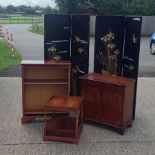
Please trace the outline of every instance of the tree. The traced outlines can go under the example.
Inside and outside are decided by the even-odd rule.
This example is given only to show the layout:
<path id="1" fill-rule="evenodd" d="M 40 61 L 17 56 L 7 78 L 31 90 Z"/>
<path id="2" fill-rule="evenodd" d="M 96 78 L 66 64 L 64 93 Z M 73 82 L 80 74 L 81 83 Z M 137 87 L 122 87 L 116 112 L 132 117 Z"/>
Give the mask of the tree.
<path id="1" fill-rule="evenodd" d="M 17 8 L 12 5 L 8 5 L 6 8 L 6 12 L 8 13 L 12 13 L 17 11 Z"/>
<path id="2" fill-rule="evenodd" d="M 35 14 L 35 10 L 31 7 L 27 7 L 25 10 L 25 14 Z"/>
<path id="3" fill-rule="evenodd" d="M 63 13 L 75 13 L 82 9 L 88 8 L 89 7 L 93 7 L 97 9 L 100 13 L 105 14 L 120 14 L 122 11 L 122 4 L 123 6 L 122 0 L 55 0 L 56 3 L 58 7 L 60 12 Z"/>
<path id="4" fill-rule="evenodd" d="M 126 8 L 128 14 L 135 15 L 152 15 L 154 14 L 154 10 L 155 4 L 154 0 L 131 0 L 128 2 L 128 6 Z"/>
<path id="5" fill-rule="evenodd" d="M 5 13 L 6 11 L 4 7 L 0 6 L 0 13 Z"/>
<path id="6" fill-rule="evenodd" d="M 52 8 L 51 11 L 51 13 L 56 14 L 60 13 L 59 12 L 57 8 Z"/>
<path id="7" fill-rule="evenodd" d="M 123 9 L 123 4 L 122 0 L 97 0 L 96 2 L 92 0 L 92 1 L 94 4 L 94 5 L 97 9 L 100 14 L 107 15 L 121 15 L 124 10 Z"/>
<path id="8" fill-rule="evenodd" d="M 25 12 L 25 11 L 27 8 L 27 6 L 23 5 L 21 5 L 17 7 L 18 12 Z"/>
<path id="9" fill-rule="evenodd" d="M 60 13 L 76 13 L 82 9 L 90 7 L 95 7 L 93 8 L 97 9 L 100 14 L 109 15 L 128 15 L 126 14 L 135 15 L 155 15 L 155 4 L 154 0 L 55 0 L 55 4 L 56 3 Z"/>
<path id="10" fill-rule="evenodd" d="M 70 13 L 68 14 L 72 13 L 76 13 L 81 7 L 82 9 L 82 5 L 86 3 L 86 0 L 55 0 L 56 3 L 60 13 Z"/>
<path id="11" fill-rule="evenodd" d="M 51 13 L 52 11 L 51 7 L 49 6 L 47 6 L 44 11 L 46 13 Z"/>

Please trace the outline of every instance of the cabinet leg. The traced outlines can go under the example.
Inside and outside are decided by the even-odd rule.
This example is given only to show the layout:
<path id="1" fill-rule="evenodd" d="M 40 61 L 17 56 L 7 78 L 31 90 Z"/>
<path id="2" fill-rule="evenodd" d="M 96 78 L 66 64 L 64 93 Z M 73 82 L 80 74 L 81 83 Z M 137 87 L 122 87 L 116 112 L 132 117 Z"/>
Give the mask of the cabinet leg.
<path id="1" fill-rule="evenodd" d="M 131 128 L 132 126 L 132 121 L 131 121 L 128 126 L 129 127 Z"/>
<path id="2" fill-rule="evenodd" d="M 31 122 L 36 119 L 33 117 L 22 117 L 21 119 L 21 123 L 24 124 Z"/>
<path id="3" fill-rule="evenodd" d="M 49 139 L 45 136 L 43 136 L 43 141 L 49 141 Z"/>
<path id="4" fill-rule="evenodd" d="M 117 131 L 120 135 L 124 135 L 125 129 L 121 128 L 118 128 Z"/>
<path id="5" fill-rule="evenodd" d="M 78 140 L 74 140 L 70 143 L 74 144 L 78 144 Z"/>
<path id="6" fill-rule="evenodd" d="M 88 121 L 88 119 L 84 117 L 83 116 L 83 120 L 84 122 Z"/>

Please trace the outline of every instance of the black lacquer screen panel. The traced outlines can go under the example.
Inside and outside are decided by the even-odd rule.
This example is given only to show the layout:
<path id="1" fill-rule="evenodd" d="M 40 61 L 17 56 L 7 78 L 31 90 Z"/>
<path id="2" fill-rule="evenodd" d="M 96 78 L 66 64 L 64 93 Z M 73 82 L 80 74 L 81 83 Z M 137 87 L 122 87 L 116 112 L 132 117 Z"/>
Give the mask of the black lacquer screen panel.
<path id="1" fill-rule="evenodd" d="M 71 16 L 69 15 L 61 15 L 45 14 L 44 17 L 44 27 L 45 31 L 44 38 L 44 60 L 69 60 L 70 58 L 70 45 L 71 27 Z"/>
<path id="2" fill-rule="evenodd" d="M 88 73 L 88 65 L 73 64 L 72 65 L 72 70 L 71 77 L 72 75 L 71 80 L 71 95 L 79 96 L 80 94 L 80 81 L 79 77 L 84 75 Z"/>
<path id="3" fill-rule="evenodd" d="M 71 53 L 71 60 L 73 64 L 88 65 L 89 63 L 89 40 L 90 34 L 89 30 L 90 24 L 90 16 L 88 15 L 72 15 L 72 30 Z"/>
<path id="4" fill-rule="evenodd" d="M 95 42 L 95 49 L 94 68 L 95 72 L 102 73 L 109 73 L 115 75 L 120 75 L 121 73 L 122 57 L 123 53 L 124 35 L 125 17 L 123 16 L 97 16 L 96 19 L 96 23 Z M 99 69 L 98 67 L 99 65 Z"/>
<path id="5" fill-rule="evenodd" d="M 137 16 L 135 17 L 131 16 L 127 16 L 125 22 L 126 31 L 125 38 L 124 56 L 123 57 L 123 75 L 124 77 L 128 77 L 136 79 L 136 82 L 134 96 L 133 113 L 133 119 L 135 119 L 136 100 L 137 84 L 138 71 L 139 61 L 140 42 L 141 38 L 141 31 L 142 17 Z"/>
<path id="6" fill-rule="evenodd" d="M 140 48 L 141 30 L 142 19 L 141 17 L 137 17 L 127 16 L 125 22 L 126 27 L 125 42 L 124 52 L 123 61 L 123 76 L 129 77 L 136 78 L 138 77 L 138 73 L 139 55 Z"/>
<path id="7" fill-rule="evenodd" d="M 72 91 L 74 95 L 80 95 L 80 83 L 79 76 L 81 76 L 88 73 L 89 65 L 89 47 L 90 29 L 90 16 L 88 15 L 72 15 L 71 26 L 72 24 L 71 39 L 71 53 L 72 71 L 72 89 L 73 87 Z"/>

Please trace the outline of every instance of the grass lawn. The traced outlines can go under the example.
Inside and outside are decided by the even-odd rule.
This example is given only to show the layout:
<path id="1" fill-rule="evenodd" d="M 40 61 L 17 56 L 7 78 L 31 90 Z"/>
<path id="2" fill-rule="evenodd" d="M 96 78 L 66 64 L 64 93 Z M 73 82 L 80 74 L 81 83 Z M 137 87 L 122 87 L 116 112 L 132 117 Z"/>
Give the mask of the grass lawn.
<path id="1" fill-rule="evenodd" d="M 22 58 L 21 55 L 16 51 L 18 50 L 13 51 L 15 52 L 15 56 L 12 56 L 11 50 L 12 49 L 8 48 L 7 44 L 4 40 L 0 40 L 0 71 L 8 69 L 13 66 L 20 64 Z"/>
<path id="2" fill-rule="evenodd" d="M 15 15 L 17 16 L 13 15 L 15 16 L 11 15 L 7 15 L 9 16 L 1 17 L 0 18 L 0 24 L 27 24 L 38 23 L 42 23 L 42 17 L 40 16 L 27 16 L 17 15 L 19 16 Z"/>
<path id="3" fill-rule="evenodd" d="M 26 20 L 20 20 L 16 19 L 9 21 L 11 20 L 6 20 L 0 19 L 0 24 L 29 24 L 36 23 L 40 23 L 40 21 L 38 20 L 28 20 L 30 19 Z"/>
<path id="4" fill-rule="evenodd" d="M 38 34 L 44 35 L 44 29 L 42 25 L 38 25 L 38 29 L 36 28 L 33 29 L 32 26 L 29 30 L 30 32 Z"/>

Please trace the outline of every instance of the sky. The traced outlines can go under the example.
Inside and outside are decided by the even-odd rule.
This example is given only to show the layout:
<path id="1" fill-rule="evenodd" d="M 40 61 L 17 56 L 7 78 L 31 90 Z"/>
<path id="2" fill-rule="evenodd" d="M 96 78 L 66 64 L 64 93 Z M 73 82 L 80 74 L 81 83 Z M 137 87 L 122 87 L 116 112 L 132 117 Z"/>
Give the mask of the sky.
<path id="1" fill-rule="evenodd" d="M 45 7 L 49 5 L 49 6 L 54 7 L 55 5 L 54 1 L 52 0 L 0 0 L 0 5 L 3 6 L 12 5 L 17 6 L 21 5 L 34 6 L 39 5 L 37 6 Z"/>

